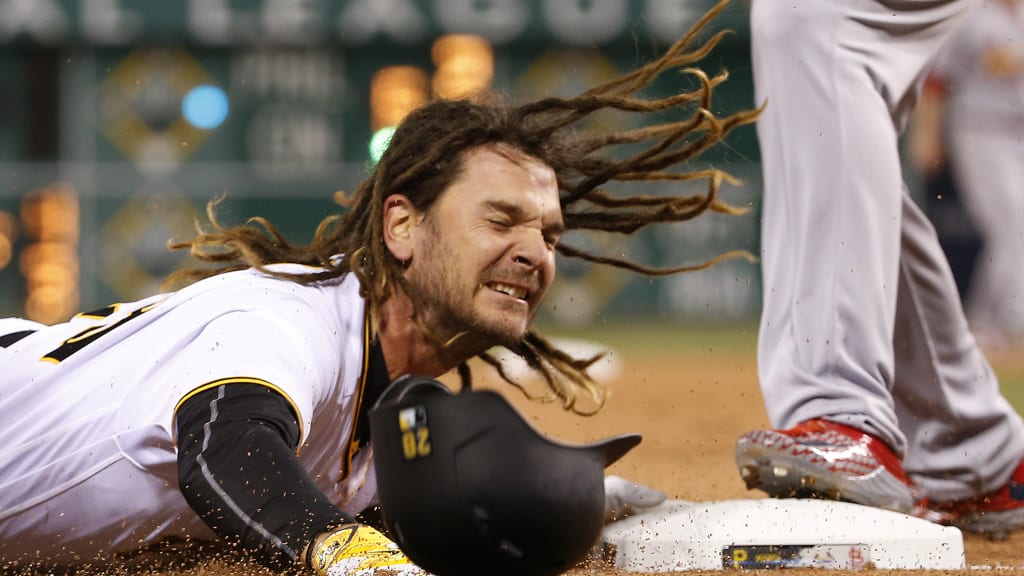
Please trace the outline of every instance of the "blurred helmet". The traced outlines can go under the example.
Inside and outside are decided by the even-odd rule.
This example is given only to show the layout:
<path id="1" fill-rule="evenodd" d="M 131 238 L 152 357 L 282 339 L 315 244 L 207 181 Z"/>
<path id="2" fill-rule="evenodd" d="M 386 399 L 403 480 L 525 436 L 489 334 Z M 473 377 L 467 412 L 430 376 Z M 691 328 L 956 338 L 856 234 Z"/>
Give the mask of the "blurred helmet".
<path id="1" fill-rule="evenodd" d="M 642 440 L 638 434 L 624 435 L 589 444 L 569 444 L 548 439 L 533 429 L 501 395 L 490 391 L 467 391 L 454 395 L 437 380 L 418 376 L 402 376 L 392 384 L 369 415 L 381 511 L 386 530 L 413 562 L 438 576 L 547 576 L 562 573 L 583 559 L 598 540 L 605 520 L 604 468 L 619 459 Z"/>

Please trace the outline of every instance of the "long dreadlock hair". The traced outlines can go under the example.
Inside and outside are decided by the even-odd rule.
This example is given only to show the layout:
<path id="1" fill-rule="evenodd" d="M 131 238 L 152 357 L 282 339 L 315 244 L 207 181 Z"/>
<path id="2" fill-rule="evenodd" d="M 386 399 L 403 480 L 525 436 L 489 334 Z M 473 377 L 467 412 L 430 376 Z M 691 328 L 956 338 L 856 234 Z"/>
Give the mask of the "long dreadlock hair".
<path id="1" fill-rule="evenodd" d="M 420 211 L 427 211 L 460 173 L 466 152 L 484 145 L 503 144 L 542 161 L 555 170 L 566 229 L 630 234 L 651 224 L 688 221 L 707 211 L 735 214 L 744 212 L 717 199 L 722 181 L 736 183 L 728 174 L 716 169 L 669 171 L 716 145 L 732 128 L 753 122 L 760 110 L 746 110 L 720 118 L 710 110 L 713 90 L 728 78 L 724 71 L 710 77 L 700 69 L 686 66 L 706 57 L 728 32 L 723 30 L 694 46 L 705 25 L 729 3 L 721 0 L 659 58 L 631 72 L 570 98 L 550 97 L 518 105 L 502 101 L 436 100 L 410 113 L 395 132 L 387 150 L 369 176 L 351 197 L 336 197 L 345 210 L 322 220 L 310 245 L 290 244 L 268 220 L 256 216 L 243 226 L 223 227 L 216 219 L 214 201 L 207 206 L 211 228 L 188 241 L 169 244 L 172 249 L 188 249 L 195 258 L 211 265 L 178 271 L 167 282 L 185 283 L 225 272 L 252 267 L 278 277 L 302 283 L 316 283 L 353 273 L 358 277 L 372 319 L 376 319 L 384 302 L 398 289 L 417 301 L 415 290 L 403 277 L 403 265 L 384 247 L 382 230 L 384 198 L 395 193 L 405 194 Z M 602 405 L 607 393 L 586 371 L 600 356 L 578 360 L 564 353 L 532 329 L 519 343 L 507 347 L 541 375 L 552 393 L 569 409 L 584 414 L 576 401 L 584 395 Z M 625 131 L 597 133 L 579 129 L 580 122 L 605 109 L 641 114 L 675 110 L 687 111 L 685 119 Z M 704 269 L 725 258 L 751 255 L 741 251 L 727 252 L 699 265 L 653 268 L 629 260 L 585 252 L 561 242 L 556 246 L 561 255 L 654 276 Z M 613 181 L 684 181 L 707 180 L 704 194 L 614 196 L 601 187 Z M 647 98 L 637 95 L 664 72 L 676 69 L 698 81 L 698 88 L 666 97 Z M 282 261 L 319 267 L 310 274 L 288 274 L 266 268 Z M 478 356 L 496 369 L 502 378 L 528 395 L 525 389 L 508 376 L 491 352 Z M 472 386 L 469 366 L 465 361 L 456 368 L 464 387 Z M 625 144 L 640 148 L 619 161 L 610 152 Z M 428 337 L 433 333 L 416 314 L 414 318 Z"/>

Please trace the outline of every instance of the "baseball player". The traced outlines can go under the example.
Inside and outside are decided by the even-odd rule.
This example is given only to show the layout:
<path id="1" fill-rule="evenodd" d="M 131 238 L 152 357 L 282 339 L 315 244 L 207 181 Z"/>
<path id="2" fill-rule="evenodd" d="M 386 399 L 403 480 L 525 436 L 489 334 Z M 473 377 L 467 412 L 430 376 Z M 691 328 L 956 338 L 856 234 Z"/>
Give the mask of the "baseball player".
<path id="1" fill-rule="evenodd" d="M 1024 298 L 1018 292 L 1024 284 L 1024 230 L 1019 223 L 1024 215 L 1024 141 L 1024 45 L 1024 9 L 1017 0 L 991 0 L 983 3 L 956 32 L 941 52 L 926 81 L 922 99 L 911 126 L 910 151 L 917 167 L 926 172 L 938 169 L 947 156 L 952 163 L 952 173 L 966 209 L 983 241 L 966 300 L 967 317 L 977 338 L 984 345 L 999 347 L 1024 338 Z"/>
<path id="2" fill-rule="evenodd" d="M 566 229 L 630 232 L 649 224 L 687 220 L 707 209 L 730 210 L 714 198 L 722 172 L 669 172 L 756 115 L 748 111 L 721 119 L 702 106 L 691 107 L 692 120 L 615 134 L 589 133 L 575 125 L 605 107 L 655 113 L 709 100 L 717 81 L 692 70 L 704 82 L 692 95 L 647 100 L 634 95 L 662 72 L 692 63 L 703 51 L 690 45 L 706 18 L 655 62 L 575 98 L 552 98 L 520 105 L 437 100 L 412 113 L 397 130 L 385 155 L 339 216 L 325 219 L 310 246 L 292 246 L 263 218 L 241 227 L 221 227 L 210 209 L 211 230 L 175 247 L 188 249 L 201 263 L 173 277 L 187 284 L 176 291 L 81 314 L 62 324 L 45 326 L 19 319 L 0 320 L 0 510 L 0 557 L 10 563 L 76 563 L 172 538 L 223 539 L 272 567 L 305 567 L 319 574 L 421 574 L 384 534 L 359 520 L 376 498 L 366 410 L 389 382 L 402 374 L 440 375 L 454 367 L 469 385 L 468 360 L 503 345 L 541 371 L 557 397 L 570 409 L 579 398 L 603 399 L 602 389 L 585 372 L 596 359 L 576 360 L 556 350 L 529 327 L 555 272 L 555 252 L 654 273 L 671 273 L 575 250 L 558 241 Z M 701 176 L 711 179 L 707 196 L 612 196 L 602 188 L 612 180 L 653 181 Z M 608 484 L 608 515 L 614 518 L 664 499 L 664 495 L 612 478 Z M 627 143 L 633 154 L 612 159 L 608 148 Z"/>
<path id="3" fill-rule="evenodd" d="M 912 108 L 927 66 L 948 36 L 978 2 L 971 0 L 886 1 L 880 0 L 812 0 L 781 3 L 754 0 L 750 14 L 756 98 L 768 104 L 758 124 L 765 188 L 762 238 L 764 295 L 758 354 L 760 383 L 773 429 L 748 432 L 736 444 L 736 461 L 747 485 L 775 496 L 815 495 L 925 514 L 924 504 L 943 513 L 927 517 L 953 522 L 967 529 L 993 533 L 1024 527 L 1024 424 L 1000 393 L 994 374 L 969 331 L 949 267 L 932 228 L 903 186 L 897 139 Z"/>

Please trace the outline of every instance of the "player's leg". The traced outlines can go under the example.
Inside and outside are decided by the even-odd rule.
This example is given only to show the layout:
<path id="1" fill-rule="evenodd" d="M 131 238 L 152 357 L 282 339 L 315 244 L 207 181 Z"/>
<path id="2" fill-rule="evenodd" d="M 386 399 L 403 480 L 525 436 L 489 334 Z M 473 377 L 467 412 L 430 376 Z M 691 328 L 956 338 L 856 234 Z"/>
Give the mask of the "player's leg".
<path id="1" fill-rule="evenodd" d="M 952 520 L 963 527 L 991 533 L 1024 528 L 1024 485 L 1015 497 L 1006 485 L 1024 457 L 1024 423 L 1002 395 L 995 375 L 968 330 L 951 271 L 932 226 L 908 194 L 904 197 L 903 244 L 894 346 L 896 351 L 896 377 L 893 391 L 898 416 L 909 443 L 903 465 L 923 494 L 931 501 L 947 503 L 940 508 L 957 514 Z M 974 497 L 995 492 L 988 502 L 973 501 Z M 1019 468 L 1016 481 L 1024 482 L 1024 468 Z"/>
<path id="2" fill-rule="evenodd" d="M 921 3 L 941 6 L 908 14 L 892 11 L 878 2 L 864 0 L 843 2 L 752 3 L 751 19 L 756 98 L 769 103 L 758 125 L 765 189 L 762 240 L 764 284 L 764 307 L 759 346 L 759 370 L 769 416 L 774 426 L 789 427 L 809 418 L 829 416 L 875 433 L 899 451 L 904 443 L 895 421 L 889 390 L 893 375 L 892 328 L 895 315 L 903 185 L 897 143 L 897 116 L 905 107 L 916 80 L 944 38 L 925 24 L 938 27 L 958 13 L 949 7 L 963 2 Z M 886 28 L 919 30 L 917 45 L 904 33 L 883 44 Z"/>
<path id="3" fill-rule="evenodd" d="M 825 415 L 874 414 L 873 425 L 899 443 L 887 391 L 892 362 L 888 334 L 894 313 L 899 211 L 896 193 L 900 182 L 895 133 L 884 102 L 867 71 L 850 52 L 837 46 L 851 40 L 848 16 L 840 9 L 843 3 L 810 1 L 784 6 L 770 2 L 752 2 L 751 23 L 756 99 L 768 104 L 758 123 L 765 191 L 762 228 L 763 312 L 759 342 L 759 371 L 769 417 L 776 427 L 788 427 L 808 418 Z"/>
<path id="4" fill-rule="evenodd" d="M 841 426 L 825 423 L 794 431 L 759 431 L 743 436 L 737 446 L 737 463 L 749 484 L 777 496 L 815 494 L 907 510 L 915 502 L 896 457 L 905 449 L 905 438 L 899 429 L 890 390 L 895 372 L 892 339 L 896 310 L 903 185 L 896 138 L 904 116 L 911 106 L 919 76 L 970 1 L 923 2 L 910 12 L 870 0 L 852 0 L 844 2 L 752 2 L 751 22 L 755 84 L 758 100 L 769 103 L 758 125 L 765 189 L 762 241 L 764 305 L 759 344 L 759 376 L 772 425 L 785 429 L 822 418 Z"/>

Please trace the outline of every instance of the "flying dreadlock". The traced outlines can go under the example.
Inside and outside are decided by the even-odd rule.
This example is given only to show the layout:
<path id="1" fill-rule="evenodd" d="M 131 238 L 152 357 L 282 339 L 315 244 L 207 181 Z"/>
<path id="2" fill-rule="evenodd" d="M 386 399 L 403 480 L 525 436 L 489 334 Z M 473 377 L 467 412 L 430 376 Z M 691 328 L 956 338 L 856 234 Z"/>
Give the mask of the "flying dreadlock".
<path id="1" fill-rule="evenodd" d="M 391 194 L 404 193 L 419 210 L 426 211 L 457 176 L 466 152 L 483 145 L 505 144 L 550 165 L 556 173 L 566 229 L 630 234 L 650 224 L 688 221 L 709 210 L 735 215 L 743 212 L 717 199 L 721 181 L 735 182 L 728 174 L 716 169 L 675 172 L 669 170 L 696 157 L 723 139 L 731 129 L 755 121 L 758 110 L 744 111 L 720 118 L 710 111 L 713 90 L 727 79 L 725 71 L 709 78 L 702 70 L 686 66 L 706 57 L 728 32 L 722 30 L 691 50 L 700 31 L 729 1 L 721 0 L 657 60 L 572 98 L 546 98 L 519 105 L 499 101 L 437 100 L 414 111 L 400 124 L 381 160 L 352 196 L 338 199 L 347 210 L 322 220 L 309 246 L 293 246 L 263 217 L 252 218 L 248 225 L 226 228 L 217 223 L 212 202 L 207 211 L 213 229 L 185 242 L 170 244 L 172 249 L 189 249 L 194 258 L 215 265 L 176 272 L 167 282 L 188 282 L 221 273 L 251 267 L 297 282 L 312 283 L 356 273 L 373 319 L 396 287 L 416 301 L 416 294 L 403 275 L 403 266 L 387 249 L 382 240 L 383 200 Z M 551 390 L 566 408 L 582 412 L 575 403 L 582 393 L 603 404 L 606 391 L 587 374 L 587 368 L 600 358 L 574 359 L 531 330 L 521 342 L 508 348 L 541 374 Z M 641 114 L 685 109 L 690 115 L 682 120 L 611 133 L 593 133 L 579 129 L 579 122 L 604 109 Z M 613 181 L 680 181 L 707 180 L 705 194 L 614 196 L 601 187 Z M 594 254 L 560 243 L 556 246 L 561 255 L 656 276 L 706 268 L 725 258 L 749 254 L 739 251 L 729 252 L 698 265 L 655 269 L 632 261 Z M 662 98 L 643 98 L 637 93 L 666 71 L 678 69 L 699 81 L 698 89 Z M 290 262 L 317 266 L 321 271 L 308 274 L 288 274 L 265 269 L 268 264 Z M 641 145 L 639 151 L 615 161 L 609 151 L 620 145 Z M 518 387 L 494 356 L 485 352 L 478 357 L 496 368 L 503 379 Z M 464 386 L 471 386 L 470 370 L 465 361 L 457 367 Z M 417 319 L 425 335 L 432 332 Z"/>

